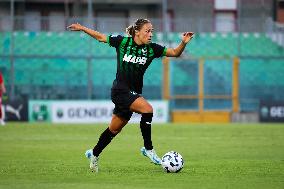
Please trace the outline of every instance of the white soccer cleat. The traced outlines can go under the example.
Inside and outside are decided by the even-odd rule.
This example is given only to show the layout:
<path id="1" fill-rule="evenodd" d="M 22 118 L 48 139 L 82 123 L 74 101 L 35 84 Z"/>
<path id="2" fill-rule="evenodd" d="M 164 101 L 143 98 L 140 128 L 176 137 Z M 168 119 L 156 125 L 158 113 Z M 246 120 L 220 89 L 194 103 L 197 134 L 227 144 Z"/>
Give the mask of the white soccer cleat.
<path id="1" fill-rule="evenodd" d="M 94 156 L 93 154 L 93 150 L 92 149 L 88 149 L 90 150 L 87 150 L 85 154 L 86 156 L 90 161 L 90 170 L 91 168 L 92 172 L 96 172 L 97 174 L 98 170 L 98 163 L 99 157 Z"/>
<path id="2" fill-rule="evenodd" d="M 3 119 L 2 120 L 1 118 L 0 123 L 3 127 L 4 125 L 5 127 L 5 123 Z"/>
<path id="3" fill-rule="evenodd" d="M 143 155 L 149 158 L 153 163 L 157 165 L 161 165 L 161 160 L 156 153 L 154 149 L 150 150 L 146 150 L 145 146 L 144 148 L 143 146 L 140 151 L 141 151 L 142 155 Z"/>

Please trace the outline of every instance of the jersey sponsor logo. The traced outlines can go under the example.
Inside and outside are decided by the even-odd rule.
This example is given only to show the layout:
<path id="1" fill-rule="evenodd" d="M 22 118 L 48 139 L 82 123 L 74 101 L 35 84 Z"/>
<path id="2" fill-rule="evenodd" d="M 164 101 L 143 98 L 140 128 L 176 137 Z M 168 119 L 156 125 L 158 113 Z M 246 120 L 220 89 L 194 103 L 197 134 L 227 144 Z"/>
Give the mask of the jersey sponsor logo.
<path id="1" fill-rule="evenodd" d="M 23 107 L 23 104 L 20 104 L 18 108 L 16 108 L 8 104 L 7 106 L 6 104 L 6 112 L 8 112 L 15 115 L 18 119 L 19 120 L 21 120 L 21 116 L 20 112 Z"/>
<path id="2" fill-rule="evenodd" d="M 128 62 L 142 64 L 142 65 L 146 64 L 147 60 L 147 58 L 145 57 L 138 57 L 131 55 L 129 55 L 125 54 L 123 58 L 123 61 Z"/>

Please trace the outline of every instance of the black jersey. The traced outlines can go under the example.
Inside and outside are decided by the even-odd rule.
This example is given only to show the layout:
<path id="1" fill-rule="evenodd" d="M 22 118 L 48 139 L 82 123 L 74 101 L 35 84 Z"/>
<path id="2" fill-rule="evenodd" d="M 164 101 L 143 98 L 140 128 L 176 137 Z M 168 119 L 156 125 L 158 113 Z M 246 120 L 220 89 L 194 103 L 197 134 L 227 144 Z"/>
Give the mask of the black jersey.
<path id="1" fill-rule="evenodd" d="M 166 48 L 162 46 L 155 43 L 144 44 L 142 45 L 137 45 L 134 41 L 132 37 L 124 37 L 120 35 L 116 36 L 109 35 L 107 39 L 107 43 L 111 46 L 116 48 L 117 56 L 117 70 L 116 77 L 113 83 L 112 89 L 124 89 L 136 92 L 136 93 L 141 94 L 143 85 L 143 77 L 146 70 L 151 63 L 154 58 L 157 58 L 165 55 L 166 52 Z"/>

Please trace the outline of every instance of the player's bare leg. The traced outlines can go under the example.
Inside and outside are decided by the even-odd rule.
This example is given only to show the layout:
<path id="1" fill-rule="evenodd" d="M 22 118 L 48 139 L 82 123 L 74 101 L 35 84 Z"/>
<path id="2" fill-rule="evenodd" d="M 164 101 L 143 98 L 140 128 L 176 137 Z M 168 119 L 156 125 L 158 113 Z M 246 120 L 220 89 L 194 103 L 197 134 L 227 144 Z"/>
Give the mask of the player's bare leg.
<path id="1" fill-rule="evenodd" d="M 113 115 L 112 118 L 111 122 L 108 128 L 102 133 L 96 146 L 92 149 L 87 150 L 85 154 L 88 159 L 89 157 L 90 161 L 90 169 L 94 172 L 98 172 L 98 167 L 99 155 L 102 151 L 111 141 L 121 130 L 128 122 L 129 121 L 125 119 L 117 116 L 118 115 Z"/>
<path id="2" fill-rule="evenodd" d="M 114 134 L 118 134 L 122 129 L 128 122 L 129 121 L 125 119 L 114 114 L 113 114 L 111 122 L 109 126 L 109 130 Z"/>
<path id="3" fill-rule="evenodd" d="M 139 113 L 142 115 L 140 123 L 140 127 L 144 142 L 144 147 L 140 148 L 142 149 L 140 150 L 143 155 L 147 157 L 155 164 L 159 165 L 161 164 L 161 160 L 158 156 L 153 148 L 152 144 L 151 135 L 151 125 L 153 114 L 153 110 L 152 106 L 148 103 L 149 102 L 142 97 L 139 97 L 131 104 L 130 109 L 131 111 Z"/>
<path id="4" fill-rule="evenodd" d="M 137 98 L 132 104 L 131 103 L 130 109 L 132 112 L 141 113 L 139 114 L 148 113 L 153 113 L 153 109 L 152 107 L 146 99 L 142 97 Z"/>

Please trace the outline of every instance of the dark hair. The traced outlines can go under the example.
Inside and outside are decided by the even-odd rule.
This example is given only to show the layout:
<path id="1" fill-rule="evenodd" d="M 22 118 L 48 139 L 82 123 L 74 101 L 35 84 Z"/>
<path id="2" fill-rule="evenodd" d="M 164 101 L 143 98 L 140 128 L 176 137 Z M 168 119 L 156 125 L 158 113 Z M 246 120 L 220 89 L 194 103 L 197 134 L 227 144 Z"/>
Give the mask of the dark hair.
<path id="1" fill-rule="evenodd" d="M 126 33 L 130 36 L 134 37 L 135 35 L 135 31 L 140 31 L 144 24 L 151 23 L 148 19 L 137 19 L 135 23 L 134 24 L 127 27 L 126 29 Z"/>

